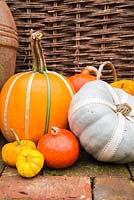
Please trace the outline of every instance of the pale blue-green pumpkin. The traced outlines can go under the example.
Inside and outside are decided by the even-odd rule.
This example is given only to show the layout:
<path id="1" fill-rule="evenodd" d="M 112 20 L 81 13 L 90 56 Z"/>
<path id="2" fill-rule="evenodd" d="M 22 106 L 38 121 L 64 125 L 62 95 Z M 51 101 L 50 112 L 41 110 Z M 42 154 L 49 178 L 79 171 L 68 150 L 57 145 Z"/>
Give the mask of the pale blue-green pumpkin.
<path id="1" fill-rule="evenodd" d="M 85 84 L 80 90 L 80 91 L 73 96 L 69 109 L 68 116 L 70 129 L 79 139 L 81 144 L 86 151 L 98 160 L 107 162 L 126 163 L 134 161 L 134 97 L 119 89 L 111 87 L 108 83 L 100 80 L 96 80 Z"/>

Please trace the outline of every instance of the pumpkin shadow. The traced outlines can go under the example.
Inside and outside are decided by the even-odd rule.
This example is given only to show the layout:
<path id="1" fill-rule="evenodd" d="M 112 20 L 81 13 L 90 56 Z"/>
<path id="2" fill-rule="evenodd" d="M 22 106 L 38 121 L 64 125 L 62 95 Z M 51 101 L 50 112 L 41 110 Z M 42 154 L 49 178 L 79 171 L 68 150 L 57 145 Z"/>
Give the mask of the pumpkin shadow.
<path id="1" fill-rule="evenodd" d="M 91 177 L 102 176 L 119 176 L 128 177 L 129 175 L 128 169 L 127 168 L 125 164 L 121 164 L 109 163 L 98 161 L 90 155 L 80 146 L 80 154 L 78 160 L 71 166 L 67 168 L 63 169 L 54 169 L 44 166 L 43 171 L 43 175 L 50 176 L 65 176 L 63 175 L 70 176 L 87 176 Z"/>

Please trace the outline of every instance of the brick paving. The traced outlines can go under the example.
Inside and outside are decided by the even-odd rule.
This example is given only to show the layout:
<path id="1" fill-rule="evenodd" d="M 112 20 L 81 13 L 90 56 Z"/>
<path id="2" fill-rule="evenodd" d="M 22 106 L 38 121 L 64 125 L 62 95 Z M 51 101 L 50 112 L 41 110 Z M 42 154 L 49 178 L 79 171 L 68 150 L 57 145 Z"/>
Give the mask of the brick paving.
<path id="1" fill-rule="evenodd" d="M 31 179 L 26 179 L 19 176 L 7 176 L 7 175 L 1 177 L 0 186 L 2 189 L 0 192 L 0 197 L 3 198 L 15 198 L 40 200 L 49 199 L 59 200 L 62 199 L 86 199 L 91 200 L 91 195 L 90 178 L 88 177 L 81 177 L 75 176 L 77 177 L 71 176 L 73 177 L 61 176 L 55 176 L 57 177 L 51 176 L 41 176 L 39 175 Z"/>
<path id="2" fill-rule="evenodd" d="M 10 167 L 4 164 L 1 158 L 1 153 L 0 156 L 0 200 L 15 200 L 19 199 L 32 200 L 77 200 L 81 199 L 92 200 L 134 200 L 134 184 L 133 180 L 134 168 L 134 164 L 132 163 L 128 165 L 119 165 L 111 163 L 107 163 L 99 162 L 94 159 L 88 155 L 85 151 L 81 149 L 81 153 L 79 159 L 72 167 L 62 170 L 57 170 L 51 169 L 44 167 L 40 174 L 30 179 L 24 178 L 20 176 L 17 172 L 16 168 Z M 0 149 L 5 142 L 5 141 L 1 135 L 0 138 Z"/>
<path id="3" fill-rule="evenodd" d="M 107 176 L 103 177 L 96 177 L 94 183 L 94 199 L 97 200 L 134 200 L 134 183 L 129 179 L 122 177 L 116 177 Z"/>

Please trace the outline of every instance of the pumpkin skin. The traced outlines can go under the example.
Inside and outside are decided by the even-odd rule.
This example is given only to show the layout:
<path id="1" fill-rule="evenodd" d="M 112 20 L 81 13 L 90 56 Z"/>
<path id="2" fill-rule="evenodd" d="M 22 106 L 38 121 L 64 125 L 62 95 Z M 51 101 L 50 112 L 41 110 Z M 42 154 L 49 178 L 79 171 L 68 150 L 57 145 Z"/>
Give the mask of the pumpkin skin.
<path id="1" fill-rule="evenodd" d="M 88 66 L 83 69 L 82 70 L 79 74 L 76 74 L 69 77 L 69 79 L 73 85 L 75 89 L 76 92 L 78 92 L 81 87 L 86 83 L 91 81 L 96 80 L 97 73 L 97 69 L 96 68 L 91 66 Z M 91 73 L 91 72 L 95 74 L 93 76 Z"/>
<path id="2" fill-rule="evenodd" d="M 34 73 L 33 71 L 29 73 L 19 73 L 11 77 L 6 83 L 3 88 L 1 92 L 0 111 L 0 124 L 1 130 L 3 134 L 7 141 L 13 141 L 14 139 L 8 130 L 11 126 L 17 132 L 20 139 L 29 139 L 37 142 L 44 133 L 45 125 L 46 121 L 47 103 L 47 91 L 46 78 L 43 74 L 38 72 Z M 51 84 L 51 106 L 49 128 L 53 125 L 63 128 L 68 128 L 68 110 L 73 93 L 73 88 L 71 91 L 71 86 L 65 77 L 61 76 L 67 83 L 70 88 L 70 92 L 67 86 L 59 76 L 52 72 L 48 73 Z M 33 79 L 30 91 L 30 101 L 28 106 L 28 85 L 31 79 L 32 76 Z M 11 87 L 14 81 L 16 82 L 11 89 Z M 27 111 L 27 116 L 25 115 Z"/>
<path id="3" fill-rule="evenodd" d="M 72 132 L 78 137 L 81 144 L 86 151 L 91 155 L 98 160 L 107 162 L 126 163 L 134 161 L 134 136 L 133 132 L 134 128 L 134 97 L 128 94 L 121 89 L 113 88 L 107 83 L 103 81 L 97 80 L 92 82 L 91 82 L 84 85 L 79 92 L 74 95 L 71 102 L 68 115 L 69 121 L 69 125 Z M 127 105 L 126 107 L 123 105 Z"/>
<path id="4" fill-rule="evenodd" d="M 27 178 L 31 178 L 37 175 L 41 170 L 44 164 L 44 158 L 42 154 L 36 149 L 37 150 L 30 149 L 26 149 L 22 151 L 21 151 L 17 158 L 16 166 L 18 173 L 22 176 Z"/>
<path id="5" fill-rule="evenodd" d="M 123 90 L 129 94 L 134 95 L 134 81 L 130 80 L 118 80 L 120 81 L 116 81 L 112 83 L 111 82 L 111 86 L 122 89 Z"/>
<path id="6" fill-rule="evenodd" d="M 7 164 L 10 166 L 15 167 L 16 165 L 17 158 L 19 154 L 22 150 L 29 149 L 36 149 L 36 145 L 33 141 L 27 140 L 21 140 L 21 141 L 17 139 L 16 141 L 4 144 L 2 147 L 2 160 Z"/>
<path id="7" fill-rule="evenodd" d="M 49 131 L 51 126 L 55 125 L 62 128 L 68 128 L 68 110 L 72 97 L 74 93 L 74 89 L 68 78 L 53 71 L 49 71 L 43 66 L 40 71 L 40 67 L 43 62 L 43 56 L 40 52 L 40 54 L 36 56 L 42 62 L 36 66 L 36 71 L 33 67 L 33 71 L 15 74 L 7 81 L 2 89 L 1 93 L 0 112 L 0 125 L 2 133 L 7 141 L 13 141 L 14 139 L 12 135 L 10 134 L 9 129 L 12 128 L 17 132 L 20 139 L 29 139 L 37 143 L 40 138 L 44 133 Z M 37 43 L 36 47 L 36 51 L 41 51 L 39 44 Z M 35 66 L 35 64 L 32 65 Z"/>
<path id="8" fill-rule="evenodd" d="M 69 130 L 57 128 L 58 127 L 52 127 L 51 132 L 46 134 L 41 137 L 37 145 L 37 149 L 44 155 L 44 161 L 45 165 L 51 168 L 60 169 L 66 168 L 74 164 L 78 158 L 79 156 L 79 143 L 75 136 Z"/>

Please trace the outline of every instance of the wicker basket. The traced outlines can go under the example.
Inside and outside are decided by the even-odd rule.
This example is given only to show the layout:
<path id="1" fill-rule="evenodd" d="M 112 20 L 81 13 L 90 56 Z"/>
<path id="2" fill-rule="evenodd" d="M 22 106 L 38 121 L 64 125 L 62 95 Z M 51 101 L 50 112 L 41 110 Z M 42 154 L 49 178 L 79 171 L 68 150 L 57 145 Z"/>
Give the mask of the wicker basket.
<path id="1" fill-rule="evenodd" d="M 47 64 L 48 70 L 54 70 L 63 74 L 68 75 L 78 72 L 87 65 L 92 65 L 97 67 L 104 61 L 110 60 L 115 65 L 118 79 L 134 79 L 134 32 L 133 34 L 134 26 L 134 0 L 58 0 L 19 0 L 8 0 L 6 1 L 10 8 L 14 17 L 17 27 L 19 38 L 19 48 L 17 58 L 17 63 L 16 72 L 31 69 L 32 63 L 30 41 L 30 29 L 39 30 L 43 32 L 43 37 L 42 44 Z M 113 79 L 108 68 L 103 71 L 104 78 L 103 79 L 109 82 Z"/>

